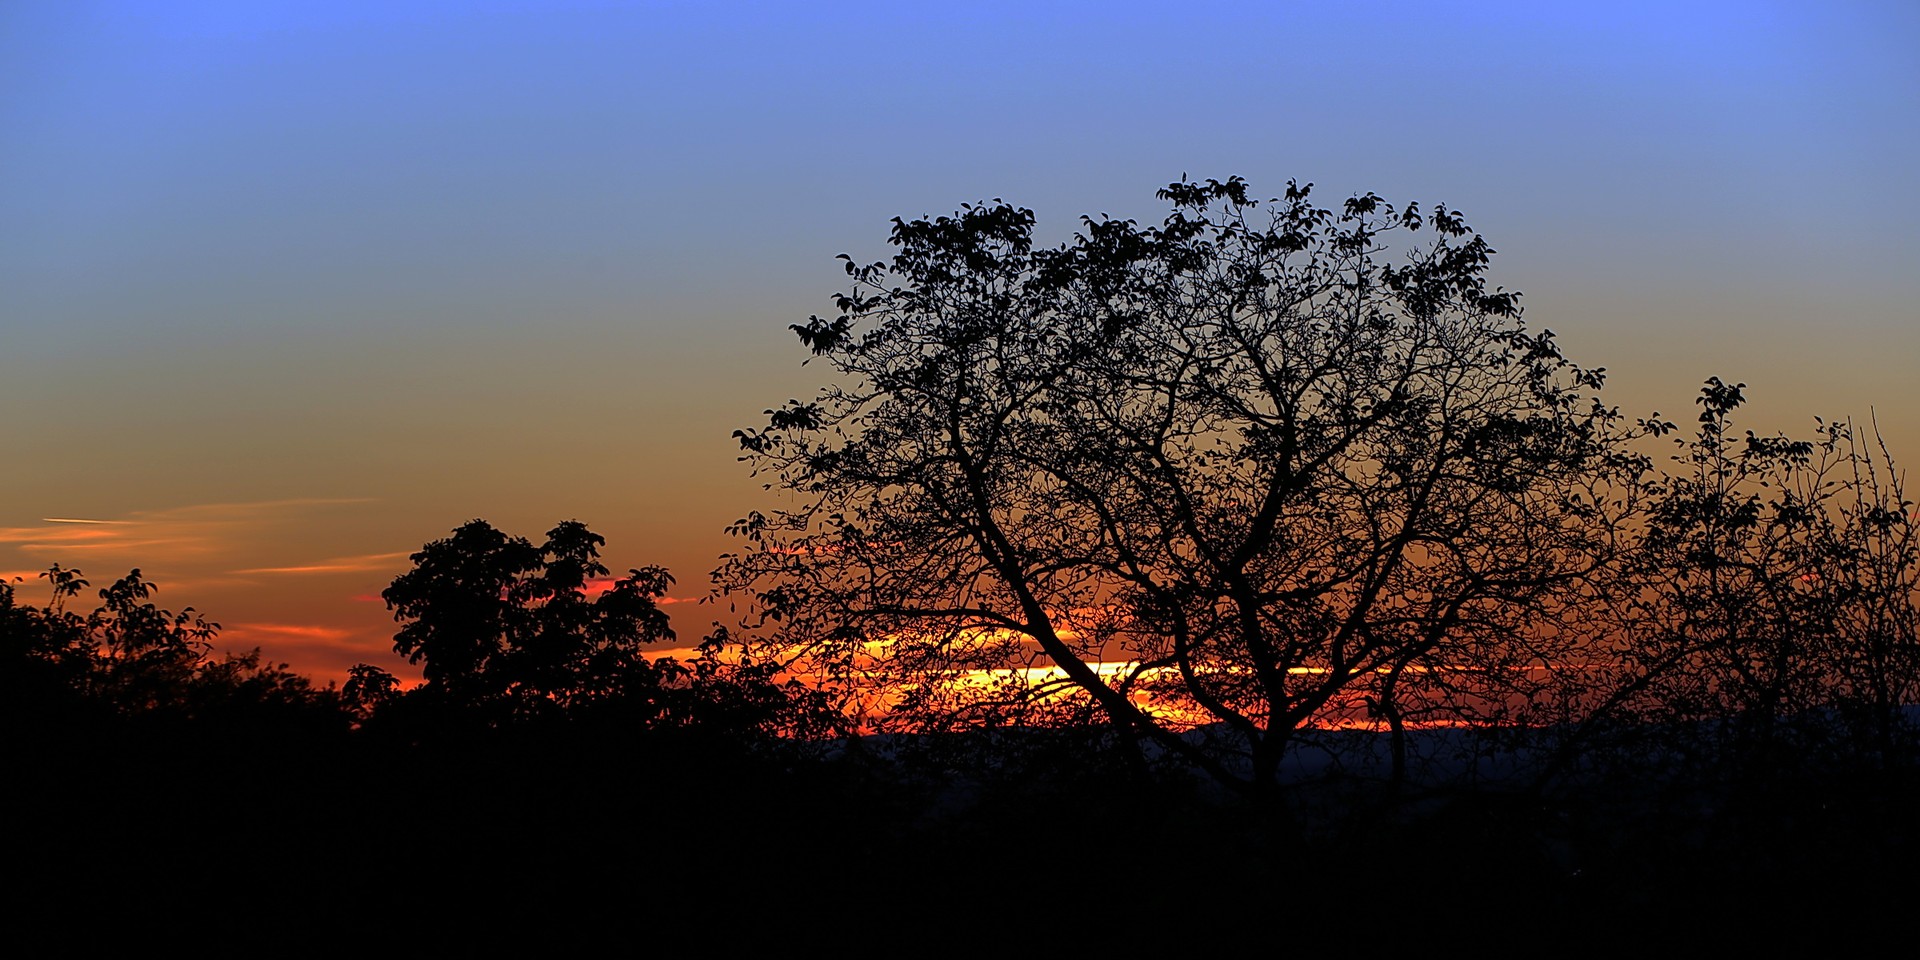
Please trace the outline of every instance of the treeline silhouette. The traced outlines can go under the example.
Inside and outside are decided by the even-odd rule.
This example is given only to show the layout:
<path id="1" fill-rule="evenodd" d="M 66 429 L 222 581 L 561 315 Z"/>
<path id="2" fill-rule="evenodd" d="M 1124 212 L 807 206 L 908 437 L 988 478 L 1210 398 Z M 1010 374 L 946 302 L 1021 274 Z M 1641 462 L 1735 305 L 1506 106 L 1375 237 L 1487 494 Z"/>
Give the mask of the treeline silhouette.
<path id="1" fill-rule="evenodd" d="M 817 910 L 844 896 L 864 904 L 876 929 L 988 909 L 1019 878 L 1020 847 L 1058 842 L 1036 818 L 1071 817 L 1076 876 L 1167 871 L 1185 895 L 1252 910 L 1285 890 L 1288 917 L 1305 918 L 1386 871 L 1419 890 L 1398 915 L 1439 918 L 1497 907 L 1518 924 L 1685 895 L 1692 909 L 1744 917 L 1787 909 L 1895 907 L 1899 888 L 1849 880 L 1902 862 L 1916 847 L 1908 806 L 1920 769 L 1905 699 L 1847 679 L 1858 666 L 1797 645 L 1793 655 L 1823 693 L 1801 705 L 1774 701 L 1758 714 L 1725 689 L 1709 704 L 1652 694 L 1644 673 L 1573 672 L 1592 689 L 1563 694 L 1579 709 L 1551 727 L 1414 732 L 1412 780 L 1374 732 L 1330 732 L 1319 743 L 1331 763 L 1295 778 L 1285 800 L 1221 793 L 1175 753 L 1152 754 L 1095 712 L 1055 713 L 1050 724 L 862 738 L 818 690 L 763 664 L 732 660 L 719 634 L 690 663 L 644 656 L 645 645 L 675 639 L 655 602 L 672 581 L 655 567 L 612 578 L 597 557 L 602 538 L 568 521 L 538 546 L 475 520 L 423 548 L 384 594 L 400 623 L 395 649 L 423 664 L 426 681 L 407 691 L 388 673 L 362 664 L 342 687 L 317 685 L 254 652 L 214 655 L 219 627 L 195 610 L 164 610 L 138 570 L 98 590 L 92 610 L 76 609 L 90 583 L 58 565 L 43 575 L 46 603 L 23 603 L 19 584 L 0 585 L 0 627 L 18 865 L 32 866 L 32 908 L 64 916 L 71 891 L 105 876 L 146 891 L 126 916 L 157 924 L 215 899 L 269 896 L 251 921 L 269 925 L 326 914 L 351 925 L 387 911 L 429 910 L 474 929 L 543 929 L 557 912 L 606 919 L 648 904 L 692 922 L 724 917 L 743 884 L 771 886 L 796 909 Z M 1056 903 L 1090 910 L 1128 896 L 1129 885 L 1079 879 L 1048 891 Z M 1820 585 L 1836 601 L 1855 602 L 1867 587 Z M 1712 598 L 1751 617 L 1759 596 Z M 1208 942 L 1224 930 L 1180 931 L 1180 942 Z M 1004 921 L 1008 930 L 1049 923 L 1028 915 Z"/>
<path id="2" fill-rule="evenodd" d="M 83 614 L 73 606 L 90 584 L 78 571 L 56 565 L 41 575 L 51 596 L 44 606 L 21 602 L 17 584 L 0 582 L 0 638 L 6 657 L 4 702 L 14 729 L 55 738 L 91 731 L 238 736 L 264 741 L 357 738 L 422 742 L 533 734 L 557 726 L 775 741 L 818 739 L 834 728 L 817 693 L 766 664 L 721 659 L 722 637 L 703 644 L 692 661 L 644 657 L 645 645 L 675 638 L 656 602 L 673 580 L 662 568 L 637 569 L 587 594 L 609 572 L 597 559 L 603 539 L 578 522 L 562 523 L 539 548 L 476 520 L 414 555 L 415 569 L 397 578 L 383 595 L 402 625 L 394 649 L 422 666 L 425 682 L 410 690 L 381 667 L 358 663 L 342 686 L 320 686 L 253 651 L 213 655 L 220 626 L 190 606 L 176 613 L 154 602 L 157 587 L 136 569 L 98 591 L 99 604 Z"/>
<path id="3" fill-rule="evenodd" d="M 707 825 L 707 818 L 767 791 L 805 796 L 827 790 L 816 772 L 796 765 L 816 754 L 833 730 L 818 693 L 764 665 L 720 658 L 717 640 L 688 662 L 643 655 L 644 645 L 674 639 L 656 601 L 672 578 L 651 567 L 611 579 L 597 558 L 602 539 L 577 522 L 562 523 L 538 547 L 477 520 L 426 546 L 385 594 L 401 623 L 395 649 L 422 664 L 426 681 L 408 690 L 388 672 L 362 663 L 341 686 L 317 684 L 252 652 L 216 655 L 219 626 L 193 609 L 165 610 L 138 569 L 96 591 L 79 571 L 56 566 L 40 576 L 45 603 L 26 601 L 27 584 L 0 583 L 0 688 L 14 865 L 28 914 L 65 917 L 93 909 L 100 882 L 140 892 L 114 910 L 123 935 L 192 936 L 185 920 L 215 905 L 246 904 L 240 928 L 297 917 L 359 924 L 415 911 L 482 924 L 534 925 L 552 910 L 703 898 L 758 841 Z"/>

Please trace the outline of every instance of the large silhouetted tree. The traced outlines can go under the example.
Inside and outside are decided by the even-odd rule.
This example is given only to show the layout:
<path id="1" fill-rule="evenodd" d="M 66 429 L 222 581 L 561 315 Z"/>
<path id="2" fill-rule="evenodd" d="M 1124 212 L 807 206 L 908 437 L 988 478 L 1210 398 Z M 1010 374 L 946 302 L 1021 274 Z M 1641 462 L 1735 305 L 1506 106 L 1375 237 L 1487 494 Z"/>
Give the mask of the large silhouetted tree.
<path id="1" fill-rule="evenodd" d="M 1602 374 L 1568 363 L 1550 335 L 1522 324 L 1517 294 L 1487 284 L 1490 247 L 1448 208 L 1395 207 L 1369 193 L 1324 210 L 1294 183 L 1279 200 L 1256 201 L 1238 178 L 1167 186 L 1173 209 L 1159 226 L 1092 218 L 1064 245 L 1035 247 L 1032 212 L 997 201 L 938 218 L 893 222 L 891 263 L 845 264 L 852 281 L 833 316 L 793 327 L 830 373 L 818 396 L 770 411 L 766 427 L 736 432 L 747 462 L 794 505 L 749 515 L 732 528 L 746 543 L 716 574 L 723 589 L 747 593 L 773 630 L 760 636 L 799 670 L 916 726 L 1005 720 L 1074 702 L 1089 703 L 1120 728 L 1156 740 L 1231 782 L 1269 784 L 1302 729 L 1366 719 L 1397 729 L 1437 714 L 1493 716 L 1507 700 L 1485 688 L 1553 656 L 1560 601 L 1612 554 L 1620 496 L 1647 461 L 1623 453 L 1618 417 L 1595 398 Z M 1236 762 L 1177 732 L 1199 723 L 1244 751 Z"/>

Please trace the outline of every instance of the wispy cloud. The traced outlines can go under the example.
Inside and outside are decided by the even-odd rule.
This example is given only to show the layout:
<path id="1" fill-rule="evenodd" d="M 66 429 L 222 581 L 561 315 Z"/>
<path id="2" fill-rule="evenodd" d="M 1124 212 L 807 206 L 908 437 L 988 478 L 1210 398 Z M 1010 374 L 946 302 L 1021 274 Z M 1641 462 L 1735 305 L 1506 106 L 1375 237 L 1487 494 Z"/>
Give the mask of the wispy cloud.
<path id="1" fill-rule="evenodd" d="M 258 647 L 274 658 L 324 662 L 344 659 L 347 663 L 376 657 L 391 647 L 390 639 L 374 631 L 330 625 L 248 621 L 224 624 L 217 642 L 219 647 L 230 650 Z"/>
<path id="2" fill-rule="evenodd" d="M 31 595 L 37 588 L 43 592 L 48 588 L 45 579 L 45 568 L 32 570 L 24 569 L 14 569 L 0 570 L 0 582 L 14 587 L 17 594 Z"/>
<path id="3" fill-rule="evenodd" d="M 609 576 L 589 578 L 583 583 L 583 592 L 590 596 L 599 596 L 613 589 L 623 578 Z M 655 598 L 656 605 L 665 605 L 692 602 L 696 602 L 697 598 L 679 598 L 663 596 Z"/>
<path id="4" fill-rule="evenodd" d="M 0 569 L 22 580 L 16 587 L 31 599 L 42 597 L 47 587 L 35 577 L 54 563 L 83 570 L 97 589 L 134 567 L 163 587 L 162 602 L 170 608 L 189 604 L 224 622 L 226 617 L 276 619 L 307 580 L 317 575 L 359 579 L 349 589 L 360 590 L 405 568 L 405 552 L 342 554 L 338 531 L 362 518 L 354 506 L 374 502 L 366 498 L 291 498 L 274 500 L 205 503 L 103 516 L 89 512 L 57 513 L 50 509 L 38 521 L 0 527 Z M 277 640 L 264 634 L 243 644 L 271 647 L 307 642 L 289 634 Z"/>
<path id="5" fill-rule="evenodd" d="M 353 631 L 341 627 L 307 624 L 292 624 L 251 622 L 227 626 L 224 631 L 228 636 L 239 635 L 253 636 L 268 634 L 283 638 L 298 638 L 308 640 L 337 640 L 352 635 Z"/>
<path id="6" fill-rule="evenodd" d="M 49 520 L 42 523 L 63 524 L 59 526 L 30 526 L 0 527 L 0 543 L 22 547 L 31 547 L 41 544 L 84 544 L 104 542 L 117 542 L 128 538 L 128 533 L 120 528 L 141 526 L 137 523 L 121 522 L 110 524 L 74 524 L 70 521 Z"/>
<path id="7" fill-rule="evenodd" d="M 276 500 L 256 501 L 228 501 L 184 506 L 155 511 L 142 511 L 131 514 L 128 522 L 136 522 L 175 519 L 211 519 L 238 521 L 281 515 L 304 508 L 359 504 L 375 502 L 375 498 L 288 498 Z"/>
<path id="8" fill-rule="evenodd" d="M 38 524 L 0 527 L 0 546 L 37 556 L 66 557 L 126 556 L 154 566 L 199 561 L 231 554 L 238 543 L 263 536 L 269 527 L 295 520 L 316 509 L 370 502 L 369 498 L 300 498 L 265 501 L 199 504 L 131 513 L 121 518 L 79 517 L 44 517 Z"/>
<path id="9" fill-rule="evenodd" d="M 393 552 L 336 558 L 304 564 L 250 568 L 231 571 L 234 575 L 265 574 L 320 574 L 385 571 L 395 568 L 398 561 L 411 556 L 409 551 Z"/>

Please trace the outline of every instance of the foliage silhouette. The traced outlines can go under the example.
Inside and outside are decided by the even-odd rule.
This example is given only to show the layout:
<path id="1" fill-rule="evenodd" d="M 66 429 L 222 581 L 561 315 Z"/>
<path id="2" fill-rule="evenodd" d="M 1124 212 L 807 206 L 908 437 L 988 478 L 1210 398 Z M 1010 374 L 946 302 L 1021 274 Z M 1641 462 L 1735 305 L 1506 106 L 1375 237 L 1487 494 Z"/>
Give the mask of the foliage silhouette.
<path id="1" fill-rule="evenodd" d="M 1491 248 L 1454 211 L 1354 196 L 1336 212 L 1312 204 L 1309 184 L 1262 203 L 1238 180 L 1172 183 L 1159 194 L 1174 207 L 1158 227 L 1090 217 L 1070 243 L 1036 249 L 1031 212 L 997 201 L 928 220 L 894 220 L 890 264 L 845 264 L 853 287 L 836 299 L 840 314 L 792 328 L 833 376 L 816 397 L 769 410 L 765 428 L 736 431 L 746 462 L 799 505 L 750 515 L 731 528 L 746 544 L 715 573 L 722 591 L 751 596 L 770 651 L 849 699 L 884 700 L 870 722 L 912 726 L 1024 722 L 1076 700 L 1227 782 L 1259 790 L 1274 783 L 1286 750 L 1319 725 L 1378 721 L 1401 733 L 1414 714 L 1496 719 L 1505 698 L 1466 688 L 1559 655 L 1547 614 L 1611 558 L 1620 508 L 1646 462 L 1624 450 L 1633 430 L 1595 397 L 1603 373 L 1570 364 L 1551 337 L 1522 323 L 1518 295 L 1486 283 Z"/>
<path id="2" fill-rule="evenodd" d="M 413 554 L 414 569 L 395 579 L 382 595 L 402 625 L 394 640 L 396 651 L 423 665 L 425 685 L 401 697 L 394 678 L 375 667 L 357 666 L 344 692 L 351 707 L 376 722 L 401 716 L 494 726 L 529 721 L 566 719 L 641 730 L 677 729 L 751 740 L 776 735 L 808 736 L 820 732 L 827 721 L 817 694 L 768 664 L 722 660 L 723 637 L 702 644 L 692 661 L 644 657 L 643 648 L 676 637 L 658 603 L 674 580 L 663 567 L 639 567 L 614 580 L 598 557 L 605 540 L 575 520 L 556 525 L 539 548 L 476 519 Z"/>
<path id="3" fill-rule="evenodd" d="M 47 581 L 51 596 L 44 608 L 20 604 L 14 583 L 0 583 L 0 655 L 5 657 L 5 702 L 18 721 L 58 734 L 57 725 L 171 721 L 189 721 L 204 732 L 252 727 L 259 736 L 344 729 L 346 717 L 333 690 L 315 688 L 310 680 L 264 658 L 260 650 L 212 656 L 219 627 L 189 606 L 177 613 L 159 607 L 152 599 L 158 588 L 136 568 L 99 591 L 100 605 L 83 616 L 68 605 L 90 585 L 78 571 L 56 564 L 39 576 Z"/>
<path id="4" fill-rule="evenodd" d="M 1745 402 L 1745 385 L 1712 378 L 1701 389 L 1696 432 L 1674 439 L 1667 467 L 1648 473 L 1640 487 L 1633 541 L 1596 590 L 1575 610 L 1601 671 L 1566 675 L 1559 702 L 1573 706 L 1556 771 L 1574 761 L 1602 731 L 1639 740 L 1634 752 L 1647 754 L 1646 737 L 1660 736 L 1659 753 L 1685 759 L 1696 771 L 1729 767 L 1740 777 L 1800 776 L 1812 765 L 1863 762 L 1872 767 L 1911 761 L 1913 730 L 1902 708 L 1920 701 L 1920 537 L 1899 470 L 1879 437 L 1846 421 L 1820 420 L 1813 441 L 1736 431 L 1733 412 Z M 1657 416 L 1644 424 L 1654 434 L 1671 435 L 1679 428 Z"/>
<path id="5" fill-rule="evenodd" d="M 614 694 L 640 679 L 651 682 L 651 667 L 641 654 L 642 646 L 674 637 L 666 615 L 656 604 L 673 580 L 663 568 L 634 569 L 592 598 L 588 588 L 610 572 L 598 559 L 604 539 L 575 520 L 555 526 L 539 548 L 523 538 L 509 537 L 477 518 L 412 555 L 414 569 L 396 578 L 381 595 L 402 626 L 395 638 L 395 651 L 424 666 L 425 697 L 498 719 L 553 715 Z M 363 680 L 384 684 L 370 674 Z"/>

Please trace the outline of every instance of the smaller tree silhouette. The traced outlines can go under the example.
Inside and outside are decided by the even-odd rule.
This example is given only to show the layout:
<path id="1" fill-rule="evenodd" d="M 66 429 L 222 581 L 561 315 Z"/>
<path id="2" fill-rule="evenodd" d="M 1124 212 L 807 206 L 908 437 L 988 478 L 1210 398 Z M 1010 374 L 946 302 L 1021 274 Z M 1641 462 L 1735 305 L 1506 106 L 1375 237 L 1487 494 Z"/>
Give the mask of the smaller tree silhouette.
<path id="1" fill-rule="evenodd" d="M 1847 421 L 1819 421 L 1812 441 L 1736 430 L 1734 413 L 1745 401 L 1745 385 L 1713 377 L 1700 390 L 1696 430 L 1688 437 L 1656 414 L 1644 425 L 1656 436 L 1671 436 L 1675 452 L 1634 491 L 1638 519 L 1629 546 L 1598 588 L 1571 612 L 1597 652 L 1593 670 L 1560 673 L 1564 701 L 1578 717 L 1554 773 L 1609 732 L 1633 739 L 1660 734 L 1670 749 L 1627 748 L 1623 754 L 1683 757 L 1696 770 L 1716 761 L 1741 777 L 1765 779 L 1794 775 L 1797 763 L 1905 757 L 1912 733 L 1901 707 L 1920 700 L 1920 532 L 1898 468 L 1878 436 Z"/>
<path id="2" fill-rule="evenodd" d="M 399 696 L 400 680 L 384 669 L 363 662 L 355 664 L 349 671 L 349 676 L 341 689 L 342 704 L 359 721 L 364 722 L 376 712 Z"/>
<path id="3" fill-rule="evenodd" d="M 105 686 L 108 696 L 130 710 L 154 709 L 176 699 L 178 692 L 186 688 L 209 655 L 220 625 L 207 620 L 190 606 L 176 613 L 159 607 L 151 600 L 158 588 L 136 568 L 99 592 L 103 602 L 86 620 L 87 632 L 98 641 L 97 656 L 100 662 L 95 681 Z"/>
<path id="4" fill-rule="evenodd" d="M 657 602 L 674 580 L 662 567 L 635 568 L 593 597 L 591 588 L 610 573 L 598 557 L 605 540 L 578 521 L 567 521 L 550 530 L 543 546 L 505 534 L 477 518 L 412 555 L 415 569 L 395 579 L 381 595 L 402 626 L 395 638 L 395 650 L 423 667 L 427 696 L 458 708 L 482 710 L 496 719 L 556 714 L 588 702 L 622 694 L 638 681 L 653 682 L 653 669 L 640 653 L 643 646 L 675 636 Z"/>

